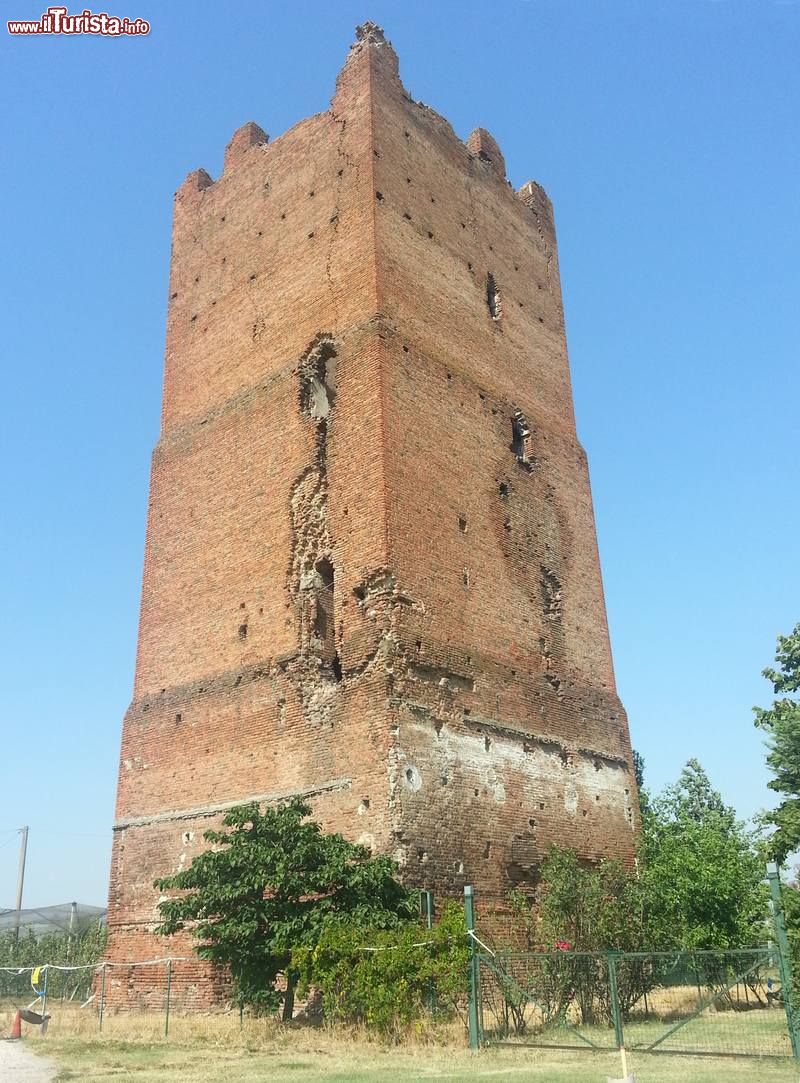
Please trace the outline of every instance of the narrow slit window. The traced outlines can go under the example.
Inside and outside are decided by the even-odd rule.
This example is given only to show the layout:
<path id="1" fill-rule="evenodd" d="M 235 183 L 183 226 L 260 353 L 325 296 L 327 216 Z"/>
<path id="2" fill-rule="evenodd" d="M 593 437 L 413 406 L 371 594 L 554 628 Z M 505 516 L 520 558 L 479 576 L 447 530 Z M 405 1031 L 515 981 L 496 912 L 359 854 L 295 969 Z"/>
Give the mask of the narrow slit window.
<path id="1" fill-rule="evenodd" d="M 487 275 L 486 286 L 486 299 L 487 305 L 491 318 L 496 321 L 500 319 L 501 315 L 501 303 L 500 292 L 493 273 L 489 272 Z"/>

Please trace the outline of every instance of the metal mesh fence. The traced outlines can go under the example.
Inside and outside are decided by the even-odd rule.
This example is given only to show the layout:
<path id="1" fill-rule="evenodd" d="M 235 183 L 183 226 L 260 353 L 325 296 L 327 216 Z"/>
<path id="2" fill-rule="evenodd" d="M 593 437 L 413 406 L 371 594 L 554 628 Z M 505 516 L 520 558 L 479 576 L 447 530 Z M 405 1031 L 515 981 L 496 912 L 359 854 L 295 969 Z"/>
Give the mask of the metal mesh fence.
<path id="1" fill-rule="evenodd" d="M 478 1003 L 481 1037 L 486 1041 L 593 1050 L 614 1049 L 622 1045 L 643 1052 L 703 1054 L 718 1056 L 792 1056 L 792 1048 L 776 954 L 768 948 L 743 951 L 634 953 L 482 953 L 478 955 Z"/>

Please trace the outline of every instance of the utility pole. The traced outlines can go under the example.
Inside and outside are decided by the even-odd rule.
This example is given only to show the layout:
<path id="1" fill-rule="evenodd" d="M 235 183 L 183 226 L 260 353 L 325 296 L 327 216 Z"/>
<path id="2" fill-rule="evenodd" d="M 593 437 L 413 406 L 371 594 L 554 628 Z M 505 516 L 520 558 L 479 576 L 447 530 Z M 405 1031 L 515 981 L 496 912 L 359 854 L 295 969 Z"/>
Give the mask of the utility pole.
<path id="1" fill-rule="evenodd" d="M 20 829 L 21 838 L 17 885 L 16 909 L 15 932 L 15 943 L 18 942 L 21 916 L 25 868 L 26 860 L 28 836 L 29 826 L 25 826 Z"/>

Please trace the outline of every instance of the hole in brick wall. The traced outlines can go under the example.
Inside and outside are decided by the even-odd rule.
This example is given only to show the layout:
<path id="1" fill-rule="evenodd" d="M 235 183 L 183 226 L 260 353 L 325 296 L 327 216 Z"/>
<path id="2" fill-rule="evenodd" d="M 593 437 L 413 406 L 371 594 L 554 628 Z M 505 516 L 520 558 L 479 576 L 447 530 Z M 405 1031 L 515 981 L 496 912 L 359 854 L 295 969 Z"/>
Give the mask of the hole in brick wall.
<path id="1" fill-rule="evenodd" d="M 486 282 L 486 302 L 491 318 L 496 321 L 500 319 L 501 315 L 501 303 L 500 292 L 494 276 L 492 272 L 488 272 Z"/>
<path id="2" fill-rule="evenodd" d="M 182 715 L 180 712 L 175 714 L 175 722 L 179 724 L 182 720 Z"/>
<path id="3" fill-rule="evenodd" d="M 462 229 L 466 229 L 466 224 L 463 222 L 460 223 Z"/>
<path id="4" fill-rule="evenodd" d="M 260 230 L 256 232 L 258 237 L 262 237 L 263 235 L 263 231 Z"/>
<path id="5" fill-rule="evenodd" d="M 223 257 L 221 261 L 223 265 L 227 262 L 227 257 Z"/>
<path id="6" fill-rule="evenodd" d="M 487 841 L 484 846 L 483 855 L 484 859 L 488 859 L 491 854 L 491 842 Z"/>
<path id="7" fill-rule="evenodd" d="M 469 262 L 467 263 L 468 269 L 471 273 L 473 269 L 473 266 L 471 262 Z"/>
<path id="8" fill-rule="evenodd" d="M 538 320 L 541 324 L 542 323 L 544 322 L 543 317 L 539 315 Z"/>
<path id="9" fill-rule="evenodd" d="M 309 239 L 313 238 L 315 234 L 314 231 L 312 231 L 307 234 L 308 239 Z"/>
<path id="10" fill-rule="evenodd" d="M 286 212 L 282 212 L 280 216 L 281 220 L 285 220 L 286 216 Z"/>
<path id="11" fill-rule="evenodd" d="M 430 198 L 430 202 L 434 205 L 436 201 L 434 197 L 432 195 Z"/>
<path id="12" fill-rule="evenodd" d="M 540 584 L 545 616 L 548 620 L 556 622 L 561 621 L 562 611 L 562 585 L 558 575 L 543 564 L 540 569 Z"/>
<path id="13" fill-rule="evenodd" d="M 429 230 L 427 234 L 429 239 L 433 239 L 434 234 L 430 231 Z"/>
<path id="14" fill-rule="evenodd" d="M 198 319 L 197 314 L 195 314 L 191 316 L 191 322 L 194 322 Z"/>
<path id="15" fill-rule="evenodd" d="M 471 578 L 470 574 L 470 570 L 465 568 L 462 575 L 462 581 L 465 587 L 469 587 Z"/>
<path id="16" fill-rule="evenodd" d="M 337 682 L 341 682 L 343 678 L 343 671 L 341 661 L 338 652 L 334 654 L 331 666 L 334 678 Z"/>
<path id="17" fill-rule="evenodd" d="M 447 380 L 450 381 L 452 380 L 452 376 L 448 371 L 447 376 Z"/>
<path id="18" fill-rule="evenodd" d="M 221 217 L 221 221 L 224 222 L 226 221 L 226 216 L 224 215 L 222 216 Z"/>
<path id="19" fill-rule="evenodd" d="M 477 797 L 479 796 L 479 790 L 480 789 L 476 788 L 474 790 L 474 796 Z"/>
<path id="20" fill-rule="evenodd" d="M 248 634 L 248 624 L 241 624 L 238 629 L 238 635 L 241 640 L 246 639 Z"/>
<path id="21" fill-rule="evenodd" d="M 170 299 L 173 300 L 177 298 L 179 293 L 175 292 L 173 294 L 172 292 Z"/>
<path id="22" fill-rule="evenodd" d="M 194 280 L 195 284 L 199 283 L 200 279 L 200 275 L 196 276 Z"/>
<path id="23" fill-rule="evenodd" d="M 363 602 L 366 597 L 366 590 L 363 585 L 359 585 L 353 588 L 353 593 L 356 598 L 359 602 Z"/>
<path id="24" fill-rule="evenodd" d="M 491 245 L 489 245 L 489 250 L 492 251 L 493 251 L 493 246 Z"/>
<path id="25" fill-rule="evenodd" d="M 300 366 L 300 394 L 301 410 L 317 421 L 327 419 L 335 403 L 336 354 L 332 342 L 325 340 L 318 344 Z"/>
<path id="26" fill-rule="evenodd" d="M 252 281 L 256 279 L 257 275 L 256 273 L 251 273 L 250 277 L 249 275 L 249 280 Z"/>
<path id="27" fill-rule="evenodd" d="M 533 818 L 529 818 L 529 826 L 533 828 L 537 827 L 536 826 L 536 820 Z"/>
<path id="28" fill-rule="evenodd" d="M 527 419 L 521 410 L 516 410 L 511 420 L 512 430 L 512 438 L 511 449 L 520 464 L 531 470 L 533 462 L 533 434 Z"/>
<path id="29" fill-rule="evenodd" d="M 545 803 L 543 802 L 539 802 L 539 808 L 540 810 L 544 810 L 545 806 Z"/>
<path id="30" fill-rule="evenodd" d="M 406 345 L 402 346 L 403 352 L 408 353 L 409 351 L 409 347 Z"/>
<path id="31" fill-rule="evenodd" d="M 467 519 L 463 516 L 459 516 L 458 522 L 460 533 L 466 533 L 467 529 Z"/>
<path id="32" fill-rule="evenodd" d="M 239 608 L 243 610 L 244 609 L 246 608 L 246 603 L 244 602 L 240 602 Z"/>
<path id="33" fill-rule="evenodd" d="M 484 738 L 484 745 L 485 751 L 489 751 L 492 743 L 490 738 L 486 735 Z"/>
<path id="34" fill-rule="evenodd" d="M 509 493 L 509 488 L 507 483 L 501 482 L 499 486 L 499 493 L 502 498 L 507 498 Z"/>
<path id="35" fill-rule="evenodd" d="M 408 138 L 410 137 L 410 134 L 408 130 L 405 130 L 404 133 L 405 137 Z"/>
<path id="36" fill-rule="evenodd" d="M 411 177 L 407 177 L 406 179 L 408 184 L 411 184 L 412 182 Z"/>
<path id="37" fill-rule="evenodd" d="M 436 719 L 434 723 L 434 727 L 437 737 L 441 734 L 441 731 L 443 727 L 443 723 L 440 719 Z"/>
<path id="38" fill-rule="evenodd" d="M 403 217 L 405 220 L 410 221 L 412 220 L 411 217 L 410 213 L 406 212 L 404 212 Z"/>
<path id="39" fill-rule="evenodd" d="M 189 831 L 183 832 L 182 839 L 183 845 L 188 845 L 192 842 L 193 838 L 193 832 Z"/>
<path id="40" fill-rule="evenodd" d="M 337 176 L 342 178 L 344 170 L 341 168 L 337 171 Z"/>
<path id="41" fill-rule="evenodd" d="M 314 197 L 316 191 L 312 190 L 310 191 L 309 192 L 309 197 Z"/>
<path id="42" fill-rule="evenodd" d="M 379 201 L 383 201 L 383 193 L 379 191 L 376 191 L 376 199 Z"/>

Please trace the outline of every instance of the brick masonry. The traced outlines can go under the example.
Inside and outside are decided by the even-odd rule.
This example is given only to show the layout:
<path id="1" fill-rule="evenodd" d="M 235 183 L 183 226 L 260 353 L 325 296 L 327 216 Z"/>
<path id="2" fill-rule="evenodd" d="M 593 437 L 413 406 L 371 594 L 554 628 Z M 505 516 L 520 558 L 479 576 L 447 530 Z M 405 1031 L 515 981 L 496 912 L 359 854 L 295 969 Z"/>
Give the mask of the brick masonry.
<path id="1" fill-rule="evenodd" d="M 298 124 L 274 142 L 253 122 L 234 133 L 218 181 L 196 170 L 176 193 L 161 436 L 154 452 L 134 696 L 124 721 L 109 905 L 109 959 L 123 961 L 189 952 L 188 942 L 164 944 L 153 935 L 158 897 L 151 882 L 189 863 L 228 806 L 307 793 L 323 825 L 395 856 L 408 883 L 457 894 L 468 881 L 494 906 L 512 886 L 531 887 L 541 855 L 552 842 L 575 847 L 585 859 L 633 856 L 637 809 L 627 722 L 614 682 L 586 458 L 575 431 L 552 207 L 533 181 L 514 193 L 496 140 L 478 128 L 464 145 L 441 115 L 410 98 L 399 79 L 396 54 L 377 26 L 364 24 L 340 74 L 330 109 Z M 204 985 L 193 963 L 182 985 L 187 1003 L 213 998 L 225 984 Z M 138 978 L 112 987 L 120 1003 L 132 999 Z"/>

